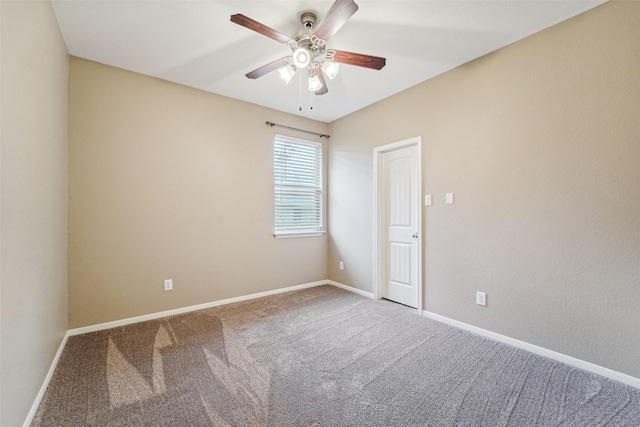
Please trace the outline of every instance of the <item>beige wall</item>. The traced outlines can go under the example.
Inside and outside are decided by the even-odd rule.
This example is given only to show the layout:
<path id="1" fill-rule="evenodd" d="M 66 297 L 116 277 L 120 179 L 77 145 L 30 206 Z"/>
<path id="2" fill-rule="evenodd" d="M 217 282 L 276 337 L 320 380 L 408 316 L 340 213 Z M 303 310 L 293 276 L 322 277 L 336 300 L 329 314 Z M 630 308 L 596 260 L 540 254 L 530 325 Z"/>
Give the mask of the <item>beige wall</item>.
<path id="1" fill-rule="evenodd" d="M 0 331 L 1 406 L 0 426 L 17 426 L 24 423 L 67 329 L 67 142 L 68 56 L 49 2 L 17 2 L 1 1 L 0 5 L 1 15 L 1 96 L 2 104 L 1 127 L 1 249 L 2 253 Z"/>
<path id="2" fill-rule="evenodd" d="M 640 52 L 640 2 L 613 2 L 602 6 L 337 121 L 331 124 L 329 192 L 329 278 L 363 290 L 372 291 L 372 181 L 372 148 L 415 136 L 423 137 L 423 192 L 434 196 L 434 206 L 424 208 L 424 252 L 425 308 L 429 311 L 639 377 L 640 297 Z M 488 307 L 475 306 L 475 291 L 488 292 Z M 444 205 L 445 192 L 455 193 L 455 205 Z M 338 271 L 338 260 L 345 260 L 345 272 Z"/>
<path id="3" fill-rule="evenodd" d="M 328 125 L 73 57 L 70 63 L 69 186 L 69 323 L 72 328 L 141 315 L 326 279 L 327 237 L 280 239 L 273 238 L 273 137 L 276 132 L 305 138 L 307 136 L 265 126 L 266 120 L 325 133 Z M 173 278 L 174 291 L 163 292 L 163 279 Z"/>

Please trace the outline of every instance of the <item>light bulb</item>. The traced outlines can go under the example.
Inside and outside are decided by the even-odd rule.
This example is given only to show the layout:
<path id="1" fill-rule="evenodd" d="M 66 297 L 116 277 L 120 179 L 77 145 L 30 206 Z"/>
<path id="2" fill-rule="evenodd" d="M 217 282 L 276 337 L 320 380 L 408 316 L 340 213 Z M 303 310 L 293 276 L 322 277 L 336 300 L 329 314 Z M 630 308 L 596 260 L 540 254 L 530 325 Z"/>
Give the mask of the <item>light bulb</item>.
<path id="1" fill-rule="evenodd" d="M 318 91 L 322 88 L 322 84 L 319 78 L 316 74 L 313 74 L 309 76 L 309 85 L 308 87 L 309 91 L 314 92 Z"/>
<path id="2" fill-rule="evenodd" d="M 293 56 L 293 61 L 296 67 L 301 68 L 306 68 L 309 64 L 311 60 L 311 55 L 308 49 L 301 47 L 294 51 Z"/>
<path id="3" fill-rule="evenodd" d="M 290 65 L 285 66 L 279 69 L 280 77 L 288 84 L 295 74 L 296 71 L 294 67 Z"/>
<path id="4" fill-rule="evenodd" d="M 329 79 L 334 79 L 338 73 L 339 69 L 339 64 L 335 62 L 331 61 L 324 61 L 322 65 L 322 69 Z"/>

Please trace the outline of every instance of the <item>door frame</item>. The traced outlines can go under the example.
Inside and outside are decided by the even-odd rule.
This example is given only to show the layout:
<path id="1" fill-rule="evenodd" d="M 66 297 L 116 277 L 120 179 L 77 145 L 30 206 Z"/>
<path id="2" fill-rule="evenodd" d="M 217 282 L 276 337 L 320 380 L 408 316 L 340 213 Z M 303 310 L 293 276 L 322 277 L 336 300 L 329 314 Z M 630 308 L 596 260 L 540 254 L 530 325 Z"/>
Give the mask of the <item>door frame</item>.
<path id="1" fill-rule="evenodd" d="M 383 267 L 385 260 L 383 259 L 384 245 L 387 243 L 382 240 L 384 224 L 382 210 L 382 191 L 383 187 L 381 170 L 382 164 L 382 154 L 411 146 L 416 146 L 418 160 L 417 164 L 418 210 L 418 294 L 418 299 L 417 310 L 418 314 L 422 314 L 423 308 L 423 292 L 422 279 L 423 275 L 422 266 L 422 208 L 421 202 L 422 194 L 422 152 L 421 148 L 422 142 L 419 136 L 374 148 L 373 152 L 374 184 L 374 259 L 374 278 L 373 291 L 374 299 L 381 299 L 381 288 L 383 285 Z"/>

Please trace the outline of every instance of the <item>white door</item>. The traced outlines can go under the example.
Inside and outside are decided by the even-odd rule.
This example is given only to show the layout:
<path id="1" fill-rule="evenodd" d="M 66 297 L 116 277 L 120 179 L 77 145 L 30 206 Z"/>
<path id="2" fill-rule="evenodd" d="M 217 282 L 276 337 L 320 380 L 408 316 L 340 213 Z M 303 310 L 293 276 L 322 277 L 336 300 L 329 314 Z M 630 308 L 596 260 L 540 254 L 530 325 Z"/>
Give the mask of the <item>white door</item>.
<path id="1" fill-rule="evenodd" d="M 419 222 L 420 213 L 419 164 L 420 160 L 417 144 L 406 147 L 382 153 L 380 164 L 381 180 L 380 204 L 382 240 L 378 248 L 383 252 L 380 256 L 382 263 L 382 276 L 381 297 L 418 309 L 420 278 Z"/>

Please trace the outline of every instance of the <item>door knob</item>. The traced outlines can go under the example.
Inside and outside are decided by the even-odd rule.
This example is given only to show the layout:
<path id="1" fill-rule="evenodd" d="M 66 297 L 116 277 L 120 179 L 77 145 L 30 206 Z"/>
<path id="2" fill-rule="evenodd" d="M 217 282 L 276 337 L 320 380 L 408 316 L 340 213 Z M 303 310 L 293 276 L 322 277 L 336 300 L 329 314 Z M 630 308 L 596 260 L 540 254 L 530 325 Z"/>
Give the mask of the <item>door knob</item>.
<path id="1" fill-rule="evenodd" d="M 412 237 L 417 239 L 418 237 L 418 233 L 414 233 L 412 236 Z"/>

